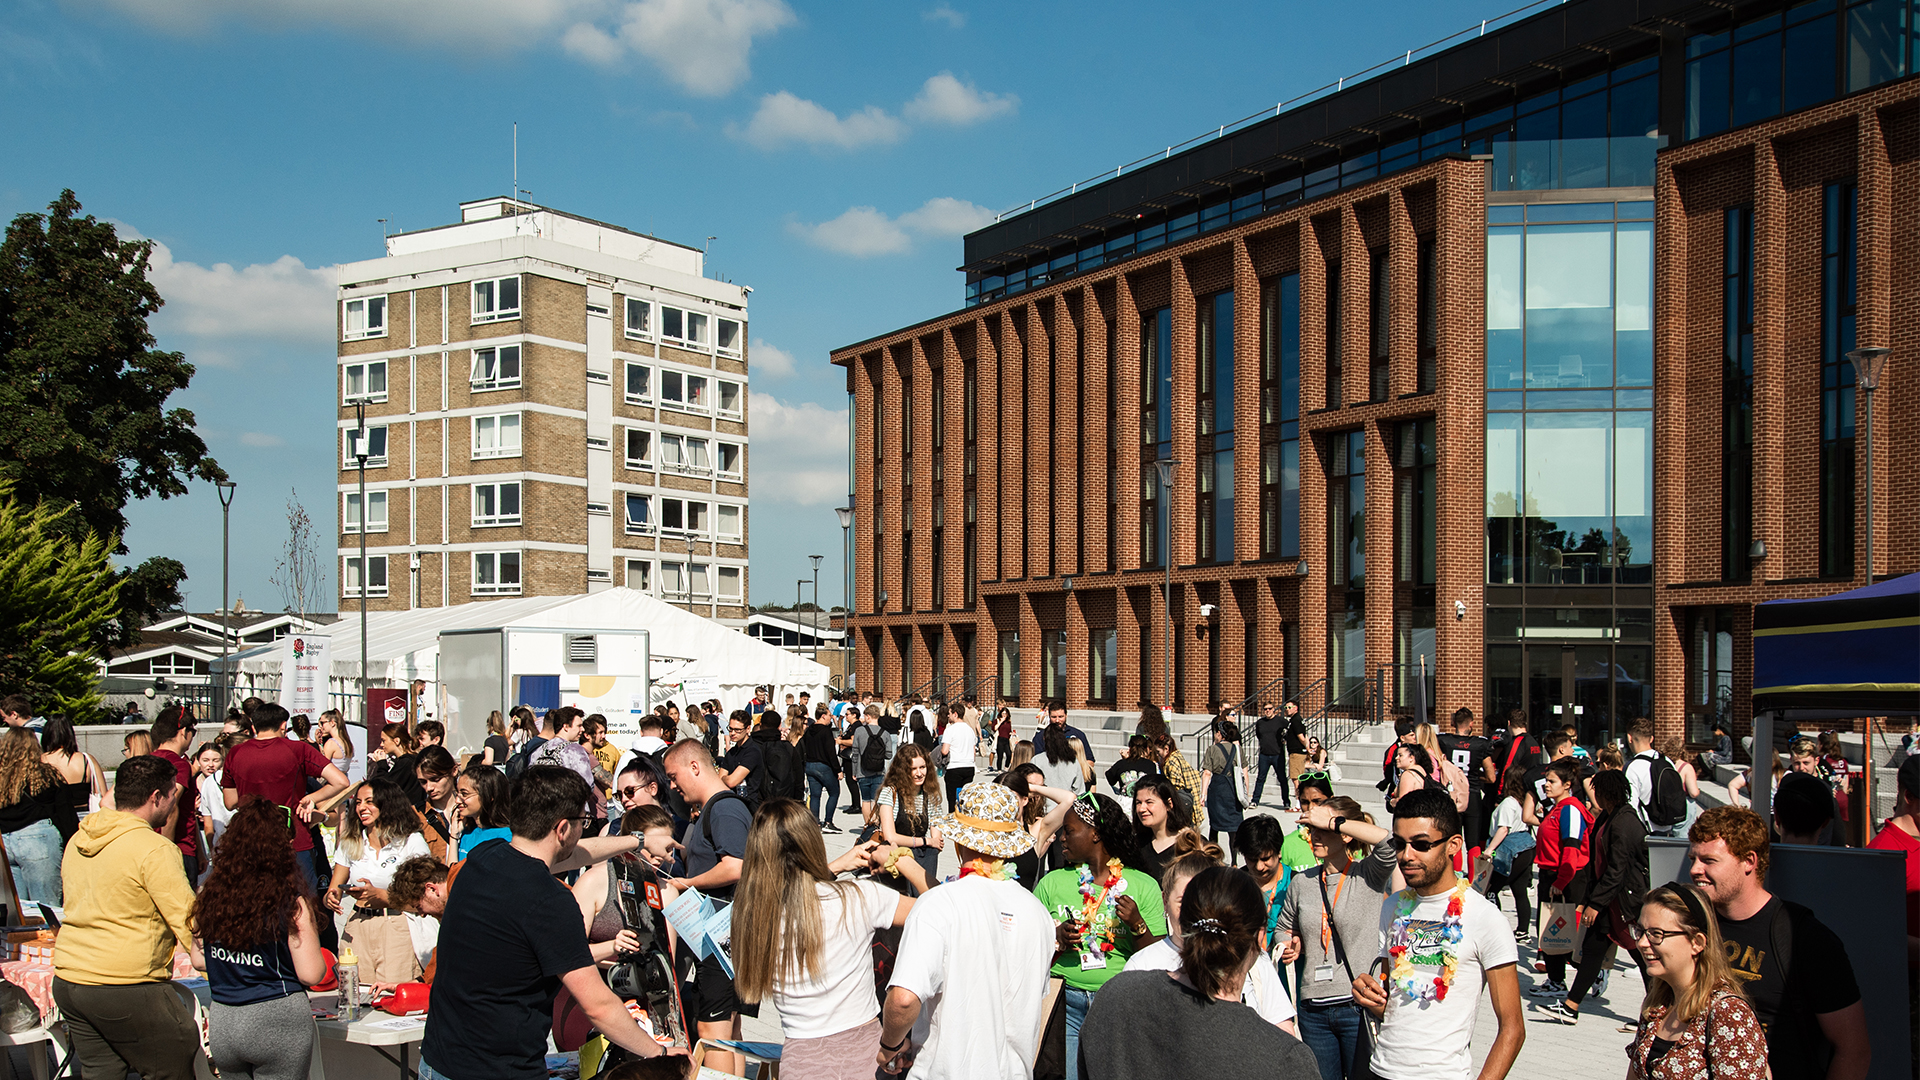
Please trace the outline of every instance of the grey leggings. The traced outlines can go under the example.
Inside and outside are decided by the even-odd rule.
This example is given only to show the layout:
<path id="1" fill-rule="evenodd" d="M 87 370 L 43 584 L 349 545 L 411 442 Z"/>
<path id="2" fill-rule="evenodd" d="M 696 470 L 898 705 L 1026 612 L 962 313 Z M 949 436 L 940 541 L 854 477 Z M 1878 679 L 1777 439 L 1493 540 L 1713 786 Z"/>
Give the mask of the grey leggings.
<path id="1" fill-rule="evenodd" d="M 229 1006 L 213 1002 L 209 1023 L 212 1062 L 223 1078 L 249 1077 L 255 1080 L 300 1080 L 308 1076 L 316 1041 L 316 1030 L 308 1000 L 305 994 L 297 994 L 244 1006 Z"/>

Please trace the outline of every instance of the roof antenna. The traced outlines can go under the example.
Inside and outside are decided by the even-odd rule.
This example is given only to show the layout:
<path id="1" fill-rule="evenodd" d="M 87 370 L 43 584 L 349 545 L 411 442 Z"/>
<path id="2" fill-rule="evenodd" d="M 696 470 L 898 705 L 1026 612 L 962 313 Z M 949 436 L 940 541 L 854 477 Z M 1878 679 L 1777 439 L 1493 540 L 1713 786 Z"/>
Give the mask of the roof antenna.
<path id="1" fill-rule="evenodd" d="M 382 225 L 383 241 L 383 249 L 390 234 L 387 226 L 389 219 L 384 217 L 377 219 L 377 222 Z"/>

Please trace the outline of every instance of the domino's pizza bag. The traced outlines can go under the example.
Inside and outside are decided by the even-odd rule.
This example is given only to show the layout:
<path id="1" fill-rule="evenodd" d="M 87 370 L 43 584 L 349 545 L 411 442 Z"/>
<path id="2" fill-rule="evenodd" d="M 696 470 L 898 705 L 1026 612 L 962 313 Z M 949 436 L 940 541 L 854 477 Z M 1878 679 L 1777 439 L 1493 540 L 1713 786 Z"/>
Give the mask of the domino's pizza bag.
<path id="1" fill-rule="evenodd" d="M 1571 953 L 1573 962 L 1577 964 L 1581 957 L 1585 928 L 1579 905 L 1561 902 L 1543 901 L 1540 906 L 1538 941 L 1538 951 L 1542 953 Z"/>

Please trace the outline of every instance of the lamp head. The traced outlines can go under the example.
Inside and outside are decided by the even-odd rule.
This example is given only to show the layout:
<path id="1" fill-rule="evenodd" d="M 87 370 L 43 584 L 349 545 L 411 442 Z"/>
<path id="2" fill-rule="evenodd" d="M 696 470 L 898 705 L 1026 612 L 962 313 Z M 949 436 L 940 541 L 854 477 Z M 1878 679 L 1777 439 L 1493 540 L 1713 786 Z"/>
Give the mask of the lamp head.
<path id="1" fill-rule="evenodd" d="M 1855 367 L 1856 375 L 1861 386 L 1870 391 L 1877 390 L 1879 378 L 1893 349 L 1885 347 L 1870 346 L 1855 349 L 1847 353 L 1847 357 Z"/>
<path id="2" fill-rule="evenodd" d="M 852 507 L 842 507 L 835 510 L 839 518 L 840 523 L 843 529 L 850 528 L 853 519 L 854 511 Z"/>
<path id="3" fill-rule="evenodd" d="M 1161 459 L 1155 461 L 1154 464 L 1163 488 L 1170 488 L 1175 467 L 1180 463 L 1177 459 Z"/>

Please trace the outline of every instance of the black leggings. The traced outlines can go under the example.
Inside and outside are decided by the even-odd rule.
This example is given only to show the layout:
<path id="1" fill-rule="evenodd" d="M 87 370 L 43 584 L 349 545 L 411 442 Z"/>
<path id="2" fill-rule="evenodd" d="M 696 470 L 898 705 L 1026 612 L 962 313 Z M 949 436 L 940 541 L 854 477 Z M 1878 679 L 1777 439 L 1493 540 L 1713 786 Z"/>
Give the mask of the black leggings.
<path id="1" fill-rule="evenodd" d="M 950 811 L 957 807 L 958 790 L 974 780 L 976 770 L 972 767 L 956 769 L 952 768 L 946 769 L 944 778 L 947 800 L 947 807 Z"/>
<path id="2" fill-rule="evenodd" d="M 1498 906 L 1500 893 L 1504 890 L 1510 890 L 1516 906 L 1517 918 L 1517 931 L 1523 934 L 1529 931 L 1532 905 L 1532 892 L 1531 883 L 1534 849 L 1529 848 L 1515 857 L 1507 875 L 1494 874 L 1486 894 Z"/>
<path id="3" fill-rule="evenodd" d="M 1609 914 L 1603 912 L 1586 934 L 1583 943 L 1582 958 L 1566 998 L 1577 1006 L 1591 990 L 1606 967 L 1606 959 L 1613 943 L 1609 935 L 1611 923 Z M 1649 981 L 1645 962 L 1637 950 L 1624 950 L 1631 956 L 1639 970 L 1644 984 Z"/>
<path id="4" fill-rule="evenodd" d="M 1230 831 L 1224 832 L 1210 829 L 1208 835 L 1208 842 L 1221 844 L 1227 865 L 1231 866 L 1235 857 L 1235 851 L 1234 847 L 1235 833 Z"/>

